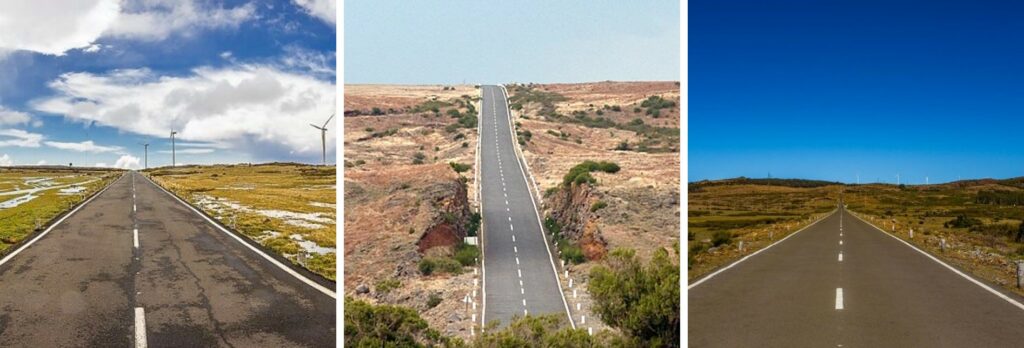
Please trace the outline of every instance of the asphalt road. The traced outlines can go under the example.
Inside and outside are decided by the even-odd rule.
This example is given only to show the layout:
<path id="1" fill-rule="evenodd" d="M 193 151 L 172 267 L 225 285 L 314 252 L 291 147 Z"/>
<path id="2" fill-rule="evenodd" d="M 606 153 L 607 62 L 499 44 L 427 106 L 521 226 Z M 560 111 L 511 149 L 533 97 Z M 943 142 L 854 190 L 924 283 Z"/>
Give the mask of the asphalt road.
<path id="1" fill-rule="evenodd" d="M 694 347 L 1019 347 L 1024 345 L 1024 310 L 983 288 L 903 243 L 840 209 L 829 217 L 781 242 L 689 289 L 689 346 Z M 1020 303 L 1021 297 L 1006 295 Z"/>
<path id="2" fill-rule="evenodd" d="M 131 172 L 114 182 L 104 191 L 42 237 L 0 267 L 0 346 L 67 347 L 132 347 L 144 342 L 150 347 L 335 347 L 335 299 L 303 282 L 223 232 L 139 174 Z"/>
<path id="3" fill-rule="evenodd" d="M 481 86 L 483 98 L 481 108 L 481 191 L 484 225 L 484 300 L 483 319 L 485 323 L 498 320 L 504 325 L 510 322 L 513 316 L 534 315 L 554 313 L 568 314 L 552 262 L 529 191 L 524 173 L 513 149 L 513 139 L 504 91 L 498 86 Z"/>

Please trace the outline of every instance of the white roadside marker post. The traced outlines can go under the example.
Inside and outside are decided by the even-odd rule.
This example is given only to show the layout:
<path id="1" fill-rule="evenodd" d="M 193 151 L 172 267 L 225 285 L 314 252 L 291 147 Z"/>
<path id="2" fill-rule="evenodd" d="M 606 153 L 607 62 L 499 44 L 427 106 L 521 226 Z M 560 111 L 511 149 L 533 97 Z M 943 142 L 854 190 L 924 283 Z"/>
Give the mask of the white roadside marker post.
<path id="1" fill-rule="evenodd" d="M 1024 280 L 1024 268 L 1022 268 L 1022 263 L 1024 263 L 1024 261 L 1018 260 L 1016 261 L 1017 269 L 1017 273 L 1016 271 L 1017 279 L 1017 288 L 1021 288 L 1022 286 L 1022 280 Z"/>
<path id="2" fill-rule="evenodd" d="M 912 239 L 913 239 L 914 233 L 913 229 L 911 227 L 909 230 L 909 238 Z"/>
<path id="3" fill-rule="evenodd" d="M 946 247 L 946 243 L 944 238 L 941 238 L 940 241 L 940 249 L 943 253 L 944 252 Z"/>
<path id="4" fill-rule="evenodd" d="M 743 241 L 741 241 L 743 240 L 739 241 L 738 247 L 740 252 L 742 253 L 743 251 Z"/>

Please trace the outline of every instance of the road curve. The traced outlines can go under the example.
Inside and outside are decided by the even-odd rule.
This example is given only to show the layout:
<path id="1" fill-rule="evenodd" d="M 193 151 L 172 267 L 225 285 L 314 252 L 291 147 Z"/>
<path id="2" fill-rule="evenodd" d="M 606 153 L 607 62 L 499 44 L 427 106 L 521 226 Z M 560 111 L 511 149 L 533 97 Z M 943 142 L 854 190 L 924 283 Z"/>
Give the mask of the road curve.
<path id="1" fill-rule="evenodd" d="M 485 323 L 497 320 L 503 325 L 508 324 L 514 316 L 535 315 L 557 313 L 568 315 L 566 307 L 541 228 L 524 173 L 513 149 L 514 138 L 511 130 L 506 98 L 501 86 L 482 86 L 480 150 L 482 213 L 485 229 L 484 240 L 484 298 L 483 319 Z"/>
<path id="2" fill-rule="evenodd" d="M 788 239 L 688 290 L 689 347 L 1020 347 L 1024 338 L 1024 311 L 896 239 L 851 215 L 842 208 L 833 214 Z M 1020 296 L 1005 294 L 1020 303 Z"/>
<path id="3" fill-rule="evenodd" d="M 129 172 L 25 250 L 0 266 L 0 346 L 76 347 L 132 347 L 144 342 L 150 347 L 331 347 L 335 345 L 335 299 L 292 276 L 214 226 L 139 174 Z"/>

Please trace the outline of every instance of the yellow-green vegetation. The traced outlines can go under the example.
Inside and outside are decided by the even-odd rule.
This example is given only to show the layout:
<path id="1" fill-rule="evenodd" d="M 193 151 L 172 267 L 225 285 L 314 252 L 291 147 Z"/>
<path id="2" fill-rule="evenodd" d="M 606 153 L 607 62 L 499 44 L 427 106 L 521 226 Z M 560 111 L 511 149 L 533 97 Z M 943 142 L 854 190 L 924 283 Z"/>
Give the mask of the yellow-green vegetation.
<path id="1" fill-rule="evenodd" d="M 271 250 L 285 256 L 289 260 L 331 280 L 336 280 L 336 167 L 275 163 L 258 165 L 235 165 L 191 166 L 153 169 L 145 172 L 155 181 L 226 225 L 255 240 Z"/>
<path id="2" fill-rule="evenodd" d="M 774 242 L 799 229 L 836 208 L 842 187 L 834 183 L 800 180 L 791 181 L 781 180 L 740 179 L 693 183 L 689 185 L 688 240 L 688 279 L 695 279 Z M 744 247 L 741 252 L 738 247 L 739 241 L 743 241 Z"/>
<path id="3" fill-rule="evenodd" d="M 1005 287 L 1020 294 L 1024 292 L 1016 288 L 1014 260 L 1024 259 L 1024 212 L 1021 205 L 1024 196 L 1024 178 L 1001 180 L 975 180 L 935 185 L 913 186 L 882 185 L 878 184 L 851 186 L 845 188 L 844 199 L 848 209 L 878 227 L 978 277 Z M 941 245 L 943 239 L 947 243 L 944 251 Z M 914 238 L 910 238 L 910 229 L 914 230 Z"/>
<path id="4" fill-rule="evenodd" d="M 0 254 L 6 253 L 11 246 L 22 241 L 34 231 L 48 223 L 54 218 L 103 188 L 120 176 L 124 172 L 112 170 L 43 168 L 0 168 Z"/>
<path id="5" fill-rule="evenodd" d="M 604 322 L 611 326 L 619 329 L 628 336 L 642 342 L 644 347 L 676 347 L 680 339 L 680 279 L 679 266 L 673 263 L 665 249 L 658 249 L 646 266 L 637 259 L 633 250 L 621 248 L 612 251 L 602 263 L 591 270 L 588 289 L 594 300 L 594 309 Z M 678 257 L 678 249 L 676 247 L 673 259 Z"/>

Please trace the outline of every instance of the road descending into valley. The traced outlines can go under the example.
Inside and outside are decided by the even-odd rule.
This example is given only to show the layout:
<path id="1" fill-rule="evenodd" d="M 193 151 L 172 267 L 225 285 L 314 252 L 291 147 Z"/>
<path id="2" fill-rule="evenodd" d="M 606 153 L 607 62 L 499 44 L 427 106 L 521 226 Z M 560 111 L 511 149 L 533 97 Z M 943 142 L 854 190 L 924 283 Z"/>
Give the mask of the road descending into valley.
<path id="1" fill-rule="evenodd" d="M 997 286 L 969 278 L 961 271 L 956 271 L 840 208 L 824 219 L 751 257 L 719 272 L 691 283 L 688 293 L 690 347 L 1019 347 L 1024 345 L 1024 306 L 1020 297 L 1000 290 Z"/>
<path id="2" fill-rule="evenodd" d="M 541 228 L 541 223 L 529 188 L 524 169 L 513 147 L 514 141 L 505 92 L 500 86 L 481 86 L 482 91 L 480 142 L 480 167 L 482 209 L 485 228 L 483 238 L 483 264 L 484 286 L 483 323 L 498 320 L 505 326 L 515 316 L 561 313 L 570 316 L 554 267 L 554 262 Z"/>
<path id="3" fill-rule="evenodd" d="M 335 347 L 335 292 L 320 280 L 314 281 L 275 258 L 267 256 L 238 237 L 214 225 L 203 216 L 138 173 L 128 172 L 38 237 L 0 260 L 0 347 L 200 347 L 223 346 L 247 347 Z"/>

